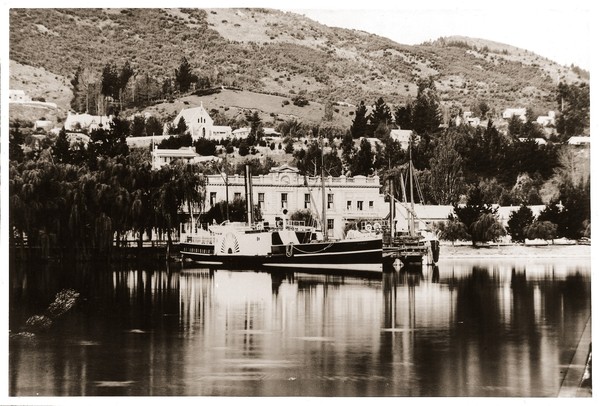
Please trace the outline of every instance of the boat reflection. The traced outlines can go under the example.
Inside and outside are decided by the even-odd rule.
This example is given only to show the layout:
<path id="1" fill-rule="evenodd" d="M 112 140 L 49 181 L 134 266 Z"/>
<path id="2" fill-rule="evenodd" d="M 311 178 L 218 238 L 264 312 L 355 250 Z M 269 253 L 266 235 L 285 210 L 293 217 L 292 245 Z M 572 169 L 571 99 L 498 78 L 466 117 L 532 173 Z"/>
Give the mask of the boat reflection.
<path id="1" fill-rule="evenodd" d="M 10 330 L 16 332 L 28 317 L 47 307 L 58 290 L 69 287 L 81 293 L 82 301 L 47 336 L 10 341 L 10 395 L 161 395 L 254 396 L 557 396 L 562 376 L 591 312 L 590 268 L 582 261 L 515 264 L 509 261 L 464 261 L 384 273 L 355 276 L 303 271 L 236 271 L 195 267 L 191 264 L 149 267 L 126 265 L 23 266 L 11 269 Z"/>

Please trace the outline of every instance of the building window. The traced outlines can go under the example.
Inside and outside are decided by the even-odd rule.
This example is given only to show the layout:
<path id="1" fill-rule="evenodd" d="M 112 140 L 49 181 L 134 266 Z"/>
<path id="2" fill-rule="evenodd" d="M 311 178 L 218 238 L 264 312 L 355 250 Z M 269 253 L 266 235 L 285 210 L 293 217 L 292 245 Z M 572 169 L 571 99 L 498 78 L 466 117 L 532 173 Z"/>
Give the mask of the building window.
<path id="1" fill-rule="evenodd" d="M 214 207 L 216 203 L 216 192 L 210 192 L 210 207 Z"/>
<path id="2" fill-rule="evenodd" d="M 234 195 L 234 200 L 241 200 L 241 193 L 239 192 L 235 192 Z"/>
<path id="3" fill-rule="evenodd" d="M 288 194 L 286 193 L 282 193 L 281 196 L 281 208 L 283 209 L 287 209 L 288 205 Z"/>
<path id="4" fill-rule="evenodd" d="M 369 209 L 373 209 L 374 207 L 374 201 L 369 201 Z"/>
<path id="5" fill-rule="evenodd" d="M 264 205 L 264 193 L 258 193 L 258 205 L 259 209 L 262 209 Z"/>
<path id="6" fill-rule="evenodd" d="M 330 238 L 331 237 L 334 235 L 334 219 L 327 219 L 327 234 Z"/>
<path id="7" fill-rule="evenodd" d="M 310 207 L 310 194 L 305 194 L 304 197 L 304 209 L 309 209 Z"/>
<path id="8" fill-rule="evenodd" d="M 351 210 L 352 205 L 352 201 L 348 200 L 347 203 L 347 210 Z"/>
<path id="9" fill-rule="evenodd" d="M 332 209 L 333 207 L 333 194 L 328 194 L 327 199 L 327 209 Z"/>
<path id="10" fill-rule="evenodd" d="M 363 209 L 363 201 L 357 201 L 357 210 L 362 211 Z"/>

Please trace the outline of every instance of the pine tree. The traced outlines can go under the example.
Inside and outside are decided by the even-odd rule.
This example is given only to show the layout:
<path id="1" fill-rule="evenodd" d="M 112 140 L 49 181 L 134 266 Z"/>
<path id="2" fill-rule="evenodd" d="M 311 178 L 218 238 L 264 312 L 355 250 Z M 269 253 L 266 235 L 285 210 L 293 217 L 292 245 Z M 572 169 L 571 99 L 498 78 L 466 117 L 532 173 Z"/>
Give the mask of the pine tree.
<path id="1" fill-rule="evenodd" d="M 442 122 L 442 117 L 439 97 L 436 91 L 434 80 L 431 78 L 419 82 L 418 94 L 412 106 L 412 115 L 411 120 L 413 128 L 419 135 L 430 135 L 436 131 Z"/>
<path id="2" fill-rule="evenodd" d="M 367 131 L 370 136 L 375 135 L 376 131 L 381 136 L 377 137 L 380 138 L 384 135 L 389 135 L 389 127 L 392 122 L 392 115 L 390 109 L 384 101 L 381 96 L 375 103 L 371 112 L 368 117 L 369 121 L 369 125 Z"/>
<path id="3" fill-rule="evenodd" d="M 188 91 L 192 83 L 195 83 L 198 79 L 196 75 L 192 73 L 192 69 L 185 55 L 181 60 L 179 68 L 175 70 L 175 80 L 177 84 L 178 88 L 180 92 L 184 92 Z"/>
<path id="4" fill-rule="evenodd" d="M 367 130 L 367 126 L 368 120 L 366 114 L 366 107 L 363 101 L 361 101 L 355 113 L 355 117 L 351 126 L 350 131 L 354 139 L 359 138 L 366 135 Z"/>

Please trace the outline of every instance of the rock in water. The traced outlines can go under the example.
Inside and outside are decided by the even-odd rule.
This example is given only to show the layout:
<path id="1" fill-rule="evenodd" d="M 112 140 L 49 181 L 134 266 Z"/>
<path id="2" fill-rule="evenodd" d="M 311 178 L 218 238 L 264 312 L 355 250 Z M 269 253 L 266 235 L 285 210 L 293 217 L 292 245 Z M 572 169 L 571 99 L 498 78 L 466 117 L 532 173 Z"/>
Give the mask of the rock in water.
<path id="1" fill-rule="evenodd" d="M 64 289 L 56 295 L 54 300 L 48 307 L 43 315 L 35 315 L 30 317 L 26 322 L 22 332 L 26 334 L 39 333 L 48 330 L 52 325 L 54 320 L 55 320 L 72 308 L 75 304 L 80 295 L 79 293 L 72 289 Z"/>
<path id="2" fill-rule="evenodd" d="M 52 324 L 52 320 L 46 316 L 42 315 L 34 315 L 27 320 L 25 324 L 25 331 L 30 332 L 38 332 L 47 330 Z"/>
<path id="3" fill-rule="evenodd" d="M 56 295 L 55 299 L 49 306 L 46 313 L 53 319 L 61 316 L 62 315 L 74 306 L 79 296 L 79 293 L 72 289 L 64 289 Z"/>

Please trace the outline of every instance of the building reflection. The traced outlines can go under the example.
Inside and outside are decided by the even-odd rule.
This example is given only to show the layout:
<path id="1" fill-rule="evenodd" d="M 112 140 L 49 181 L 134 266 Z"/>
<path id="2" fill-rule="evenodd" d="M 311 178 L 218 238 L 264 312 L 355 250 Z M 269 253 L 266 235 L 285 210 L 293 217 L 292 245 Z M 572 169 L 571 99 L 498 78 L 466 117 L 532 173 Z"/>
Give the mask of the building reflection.
<path id="1" fill-rule="evenodd" d="M 19 268 L 11 273 L 10 310 L 10 329 L 17 332 L 29 315 L 41 313 L 60 289 L 70 287 L 82 293 L 82 301 L 53 332 L 30 343 L 24 340 L 10 340 L 10 393 L 14 395 L 110 395 L 384 396 L 557 396 L 559 379 L 578 337 L 574 332 L 583 330 L 590 313 L 590 268 L 583 264 L 564 264 L 463 261 L 442 264 L 438 267 L 384 273 L 378 278 L 287 272 L 226 271 L 199 268 L 161 267 L 95 266 Z"/>

